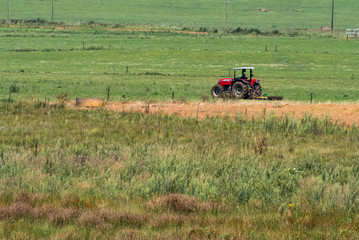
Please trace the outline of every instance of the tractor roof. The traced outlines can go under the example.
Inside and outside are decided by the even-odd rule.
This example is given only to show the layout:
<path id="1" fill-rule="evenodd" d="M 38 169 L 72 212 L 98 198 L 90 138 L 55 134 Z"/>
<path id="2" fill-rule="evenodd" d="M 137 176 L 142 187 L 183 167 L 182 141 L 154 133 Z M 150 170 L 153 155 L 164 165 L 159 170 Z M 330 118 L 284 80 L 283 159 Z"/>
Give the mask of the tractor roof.
<path id="1" fill-rule="evenodd" d="M 237 70 L 248 69 L 254 69 L 254 67 L 239 67 L 237 68 L 233 68 L 233 70 Z"/>

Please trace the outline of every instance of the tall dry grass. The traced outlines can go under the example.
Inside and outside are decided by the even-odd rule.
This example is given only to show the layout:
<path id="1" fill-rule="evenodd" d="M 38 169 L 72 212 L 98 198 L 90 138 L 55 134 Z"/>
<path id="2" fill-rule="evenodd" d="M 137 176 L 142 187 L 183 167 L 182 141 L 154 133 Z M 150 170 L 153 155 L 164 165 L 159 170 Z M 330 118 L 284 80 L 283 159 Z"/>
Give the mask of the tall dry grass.
<path id="1" fill-rule="evenodd" d="M 151 239 L 172 238 L 214 239 L 221 238 L 278 238 L 287 239 L 295 236 L 321 238 L 348 238 L 356 235 L 358 219 L 358 148 L 359 132 L 355 126 L 349 127 L 307 115 L 301 119 L 286 117 L 278 119 L 269 114 L 265 119 L 246 120 L 240 114 L 233 120 L 218 117 L 201 120 L 173 116 L 132 113 L 116 113 L 105 110 L 71 110 L 46 103 L 17 102 L 0 106 L 0 222 L 2 238 L 21 238 L 17 229 L 21 228 L 33 238 L 44 236 L 81 238 L 92 237 L 127 237 Z"/>

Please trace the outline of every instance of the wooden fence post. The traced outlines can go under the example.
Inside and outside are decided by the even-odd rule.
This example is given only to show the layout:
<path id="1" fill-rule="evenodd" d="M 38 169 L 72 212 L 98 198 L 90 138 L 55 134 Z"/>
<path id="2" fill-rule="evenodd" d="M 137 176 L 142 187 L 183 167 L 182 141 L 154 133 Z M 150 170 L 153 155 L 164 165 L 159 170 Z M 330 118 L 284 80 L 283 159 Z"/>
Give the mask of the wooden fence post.
<path id="1" fill-rule="evenodd" d="M 312 104 L 313 97 L 313 93 L 310 93 L 310 103 Z"/>

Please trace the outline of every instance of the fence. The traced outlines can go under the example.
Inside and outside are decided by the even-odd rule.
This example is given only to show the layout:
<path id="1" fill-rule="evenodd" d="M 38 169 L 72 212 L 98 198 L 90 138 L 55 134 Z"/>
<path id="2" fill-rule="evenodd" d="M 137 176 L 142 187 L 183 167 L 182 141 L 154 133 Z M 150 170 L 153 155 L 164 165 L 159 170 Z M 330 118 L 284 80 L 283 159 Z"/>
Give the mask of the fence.
<path id="1" fill-rule="evenodd" d="M 347 39 L 350 37 L 355 37 L 355 38 L 359 37 L 359 29 L 347 29 L 346 32 Z"/>

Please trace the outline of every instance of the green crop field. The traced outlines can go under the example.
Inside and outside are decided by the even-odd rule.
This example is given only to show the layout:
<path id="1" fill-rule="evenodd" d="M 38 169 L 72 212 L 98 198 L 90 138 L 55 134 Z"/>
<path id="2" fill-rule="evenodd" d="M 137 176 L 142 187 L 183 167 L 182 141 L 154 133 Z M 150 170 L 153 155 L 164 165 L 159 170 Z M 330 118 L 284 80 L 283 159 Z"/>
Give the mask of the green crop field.
<path id="1" fill-rule="evenodd" d="M 343 36 L 339 38 L 330 38 L 311 33 L 297 33 L 297 36 L 291 37 L 287 33 L 276 36 L 250 36 L 231 34 L 213 34 L 203 35 L 160 32 L 141 32 L 113 31 L 102 28 L 78 29 L 54 29 L 14 28 L 2 27 L 0 31 L 1 44 L 0 49 L 0 84 L 0 100 L 7 101 L 10 85 L 18 85 L 19 92 L 12 95 L 14 100 L 47 97 L 53 100 L 62 92 L 67 92 L 72 99 L 79 97 L 105 97 L 107 86 L 111 87 L 111 101 L 153 99 L 166 100 L 171 98 L 173 91 L 177 99 L 190 100 L 199 100 L 210 93 L 210 89 L 220 78 L 232 75 L 231 68 L 241 66 L 255 66 L 255 78 L 260 79 L 265 94 L 284 96 L 286 100 L 308 101 L 310 93 L 314 93 L 314 100 L 318 102 L 333 101 L 357 101 L 359 93 L 358 81 L 359 71 L 357 67 L 358 41 L 346 40 Z"/>

